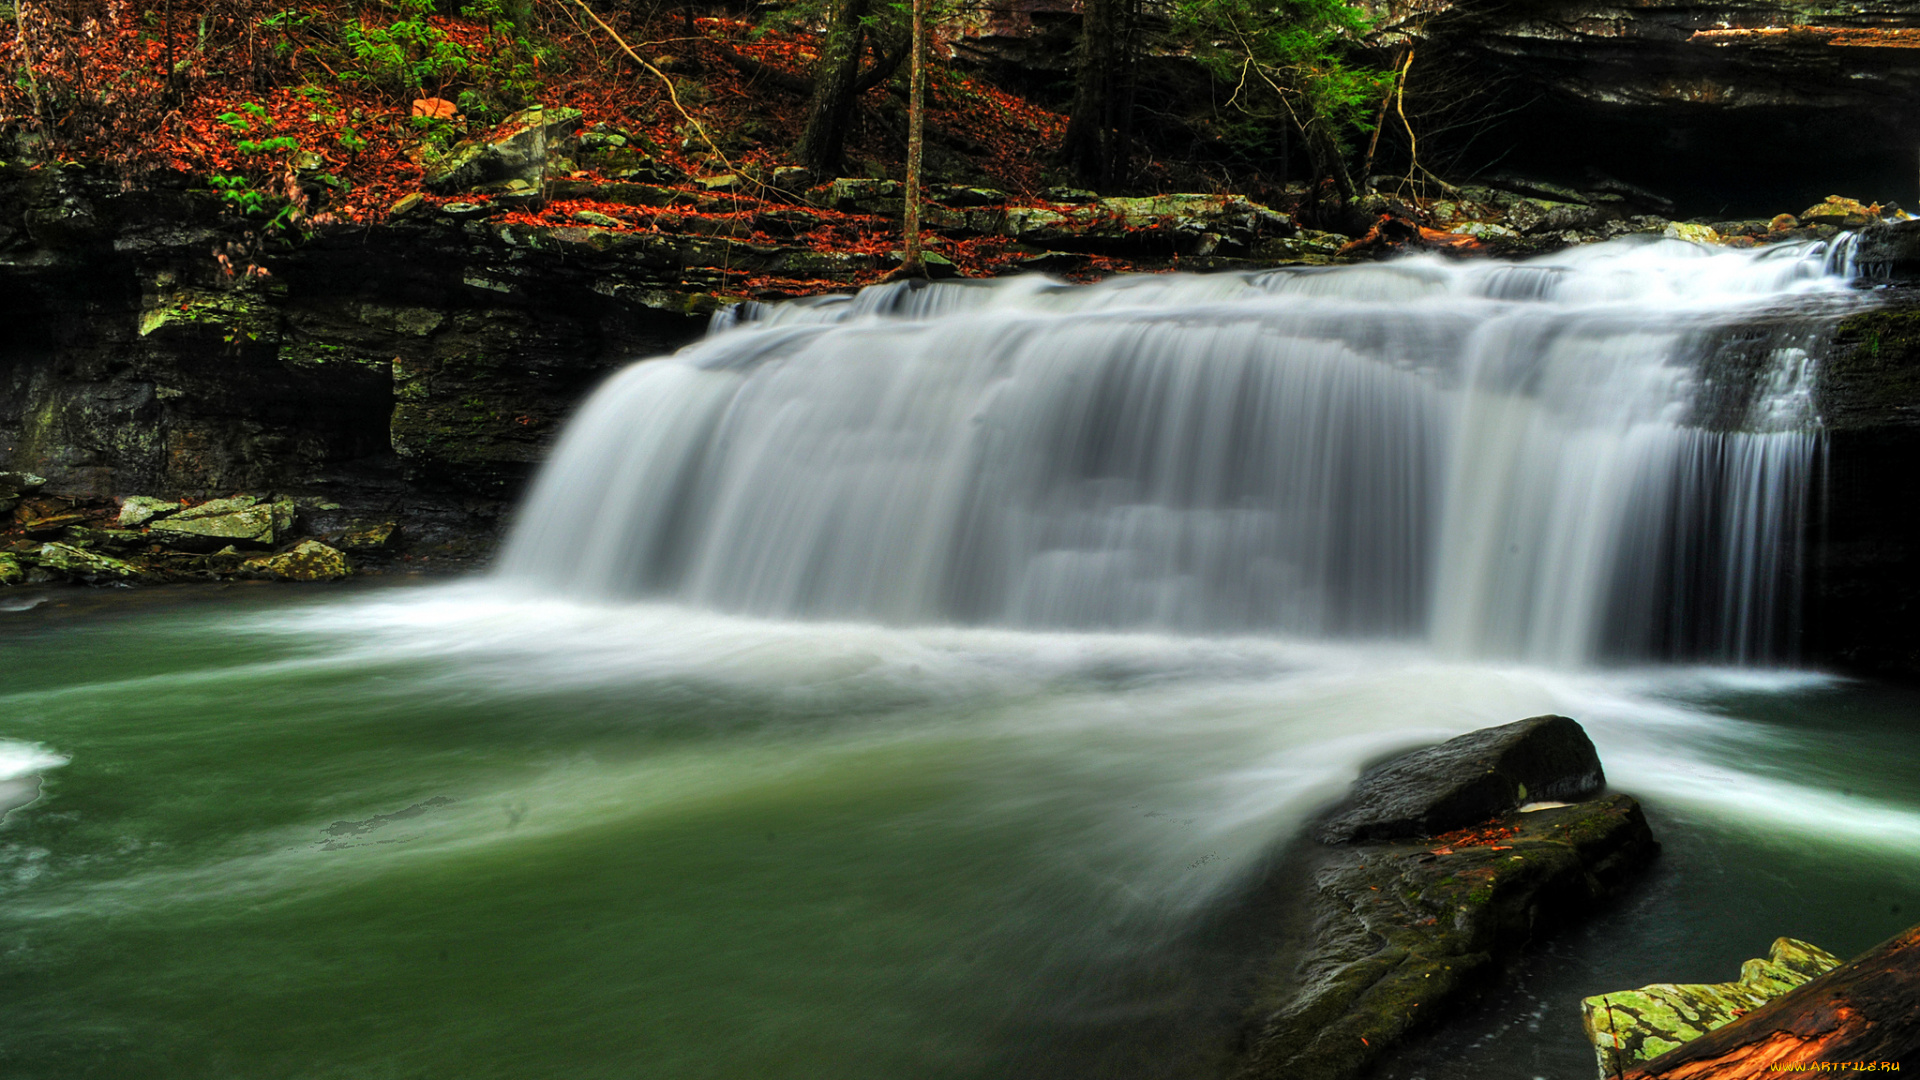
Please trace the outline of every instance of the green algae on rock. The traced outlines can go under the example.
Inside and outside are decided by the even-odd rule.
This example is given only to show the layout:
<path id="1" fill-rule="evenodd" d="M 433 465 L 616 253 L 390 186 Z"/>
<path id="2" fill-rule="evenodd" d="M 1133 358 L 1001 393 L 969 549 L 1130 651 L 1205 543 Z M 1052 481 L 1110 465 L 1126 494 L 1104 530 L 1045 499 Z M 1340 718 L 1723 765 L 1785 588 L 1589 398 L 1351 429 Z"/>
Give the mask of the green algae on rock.
<path id="1" fill-rule="evenodd" d="M 61 543 L 45 543 L 41 547 L 33 559 L 44 569 L 89 582 L 132 579 L 140 576 L 139 570 L 127 562 Z"/>
<path id="2" fill-rule="evenodd" d="M 343 553 L 318 541 L 308 539 L 287 552 L 270 557 L 250 559 L 244 565 L 247 570 L 265 574 L 279 580 L 305 582 L 335 580 L 348 576 L 351 572 L 351 565 Z"/>
<path id="3" fill-rule="evenodd" d="M 214 541 L 240 542 L 269 547 L 292 529 L 296 510 L 290 498 L 264 502 L 250 494 L 212 501 L 176 513 L 152 525 L 150 530 L 173 542 L 197 543 L 204 548 Z"/>
<path id="4" fill-rule="evenodd" d="M 1655 1058 L 1728 1023 L 1808 981 L 1840 966 L 1842 960 L 1806 942 L 1782 936 L 1773 943 L 1767 958 L 1753 958 L 1743 963 L 1739 980 L 1716 984 L 1657 984 L 1589 997 L 1582 1001 L 1583 1027 L 1594 1046 L 1602 1077 L 1613 1077 L 1638 1063 Z"/>
<path id="5" fill-rule="evenodd" d="M 124 529 L 146 524 L 157 518 L 174 514 L 181 509 L 179 502 L 140 495 L 127 497 L 115 522 Z"/>

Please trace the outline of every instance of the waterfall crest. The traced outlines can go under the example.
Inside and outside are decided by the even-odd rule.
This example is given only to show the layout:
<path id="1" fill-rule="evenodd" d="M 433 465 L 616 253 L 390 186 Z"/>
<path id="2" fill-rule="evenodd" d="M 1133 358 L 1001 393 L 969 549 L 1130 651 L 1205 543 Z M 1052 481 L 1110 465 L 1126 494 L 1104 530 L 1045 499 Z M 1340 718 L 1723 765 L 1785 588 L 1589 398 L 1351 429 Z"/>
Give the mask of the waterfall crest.
<path id="1" fill-rule="evenodd" d="M 1427 257 L 1345 268 L 1133 277 L 1074 287 L 1039 278 L 869 288 L 856 295 L 731 309 L 703 342 L 615 375 L 570 424 L 517 520 L 499 573 L 528 587 L 588 599 L 660 597 L 722 610 L 785 617 L 1420 639 L 1452 653 L 1574 664 L 1609 655 L 1768 660 L 1786 645 L 1818 426 L 1808 389 L 1827 321 L 1847 303 L 1843 261 L 1818 244 L 1719 252 L 1678 241 L 1612 242 L 1523 263 L 1455 263 Z M 1759 313 L 1784 311 L 1763 334 L 1724 332 Z"/>

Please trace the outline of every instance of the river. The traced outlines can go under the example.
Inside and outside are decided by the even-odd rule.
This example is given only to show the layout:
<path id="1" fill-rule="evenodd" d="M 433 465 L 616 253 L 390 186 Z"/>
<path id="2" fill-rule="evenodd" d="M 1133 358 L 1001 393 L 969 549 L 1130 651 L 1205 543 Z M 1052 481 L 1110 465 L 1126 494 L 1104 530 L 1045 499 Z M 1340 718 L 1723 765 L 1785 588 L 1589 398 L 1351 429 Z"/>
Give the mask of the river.
<path id="1" fill-rule="evenodd" d="M 1736 424 L 1693 423 L 1717 358 L 1715 328 L 1758 306 L 1828 300 L 1842 288 L 1819 252 L 1703 256 L 1665 243 L 1487 272 L 1423 263 L 1309 275 L 888 292 L 755 312 L 674 358 L 635 366 L 584 408 L 534 494 L 497 572 L 457 583 L 8 593 L 0 607 L 0 793 L 19 803 L 0 828 L 1 1073 L 26 1080 L 79 1077 L 1215 1077 L 1231 1049 L 1242 994 L 1282 912 L 1265 900 L 1285 841 L 1370 760 L 1479 727 L 1557 711 L 1587 726 L 1614 787 L 1642 798 L 1665 855 L 1615 911 L 1539 950 L 1519 980 L 1396 1064 L 1392 1077 L 1590 1077 L 1577 997 L 1652 981 L 1722 980 L 1785 933 L 1849 955 L 1912 923 L 1920 909 L 1920 695 L 1800 669 L 1792 655 L 1794 558 L 1819 436 L 1805 399 L 1819 333 L 1768 342 Z"/>

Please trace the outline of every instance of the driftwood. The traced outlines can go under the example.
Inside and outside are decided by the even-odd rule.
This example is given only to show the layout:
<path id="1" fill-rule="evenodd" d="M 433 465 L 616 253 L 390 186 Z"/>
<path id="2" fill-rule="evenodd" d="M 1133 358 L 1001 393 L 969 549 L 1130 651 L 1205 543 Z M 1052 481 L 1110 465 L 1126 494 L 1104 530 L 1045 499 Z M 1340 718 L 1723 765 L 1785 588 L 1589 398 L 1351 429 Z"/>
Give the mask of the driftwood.
<path id="1" fill-rule="evenodd" d="M 1619 1080 L 1774 1080 L 1793 1072 L 1848 1071 L 1831 1067 L 1852 1064 L 1860 1071 L 1885 1071 L 1889 1064 L 1920 1060 L 1920 925 L 1898 935 L 1855 960 L 1809 982 L 1742 1017 L 1624 1073 Z"/>

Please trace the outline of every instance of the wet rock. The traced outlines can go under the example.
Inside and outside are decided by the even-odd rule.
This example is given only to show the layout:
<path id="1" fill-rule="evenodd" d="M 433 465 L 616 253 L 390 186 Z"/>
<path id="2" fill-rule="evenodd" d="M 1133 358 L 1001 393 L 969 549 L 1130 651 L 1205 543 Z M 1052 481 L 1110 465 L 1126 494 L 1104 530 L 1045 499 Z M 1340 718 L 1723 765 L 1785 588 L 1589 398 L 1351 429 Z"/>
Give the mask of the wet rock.
<path id="1" fill-rule="evenodd" d="M 129 497 L 123 502 L 116 523 L 123 528 L 137 527 L 158 518 L 168 516 L 181 510 L 180 504 L 176 501 L 136 495 Z"/>
<path id="2" fill-rule="evenodd" d="M 1604 773 L 1592 743 L 1578 723 L 1567 717 L 1548 715 L 1468 733 L 1434 747 L 1408 754 L 1364 773 L 1356 781 L 1346 807 L 1321 828 L 1321 842 L 1336 844 L 1432 835 L 1480 822 L 1534 801 L 1569 801 L 1596 793 L 1604 784 Z"/>
<path id="3" fill-rule="evenodd" d="M 1920 1054 L 1920 927 L 1912 927 L 1849 962 L 1807 981 L 1740 1017 L 1618 1076 L 1626 1080 L 1737 1080 L 1803 1073 L 1891 1072 Z"/>
<path id="4" fill-rule="evenodd" d="M 1812 979 L 1840 966 L 1842 960 L 1806 942 L 1781 936 L 1773 944 L 1767 958 L 1746 960 L 1738 980 L 1719 984 L 1658 984 L 1590 997 L 1582 1000 L 1583 1026 L 1595 1048 L 1602 1077 L 1612 1077 L 1642 1061 L 1649 1060 L 1724 1025 Z"/>
<path id="5" fill-rule="evenodd" d="M 1902 221 L 1878 222 L 1862 230 L 1855 252 L 1855 261 L 1861 275 L 1867 279 L 1883 282 L 1908 282 L 1920 280 L 1920 219 Z"/>
<path id="6" fill-rule="evenodd" d="M 176 513 L 151 525 L 151 533 L 166 542 L 204 549 L 234 542 L 270 547 L 293 527 L 296 511 L 291 499 L 283 499 L 268 503 L 248 494 L 208 502 Z"/>
<path id="7" fill-rule="evenodd" d="M 549 109 L 538 106 L 511 115 L 496 131 L 485 138 L 461 143 L 428 171 L 424 183 L 429 192 L 452 194 L 484 185 L 516 181 L 536 191 L 546 182 L 550 155 L 556 154 L 581 126 L 581 112 L 575 109 Z"/>
<path id="8" fill-rule="evenodd" d="M 27 569 L 18 557 L 12 554 L 0 553 L 0 586 L 10 586 L 24 584 L 27 579 Z"/>
<path id="9" fill-rule="evenodd" d="M 1328 852 L 1312 878 L 1313 935 L 1302 961 L 1271 973 L 1272 996 L 1255 1002 L 1248 1046 L 1232 1074 L 1238 1080 L 1348 1080 L 1365 1074 L 1396 1042 L 1437 1019 L 1456 1000 L 1496 980 L 1504 962 L 1545 934 L 1583 916 L 1620 890 L 1658 849 L 1637 802 L 1624 794 L 1508 816 L 1426 841 L 1359 845 Z"/>
<path id="10" fill-rule="evenodd" d="M 316 540 L 306 540 L 287 552 L 272 557 L 247 559 L 245 566 L 246 570 L 267 575 L 279 580 L 305 582 L 337 580 L 351 574 L 351 566 L 345 554 Z"/>
<path id="11" fill-rule="evenodd" d="M 128 580 L 139 576 L 138 570 L 126 562 L 62 543 L 48 543 L 42 545 L 33 558 L 39 567 L 65 577 L 89 583 Z"/>

